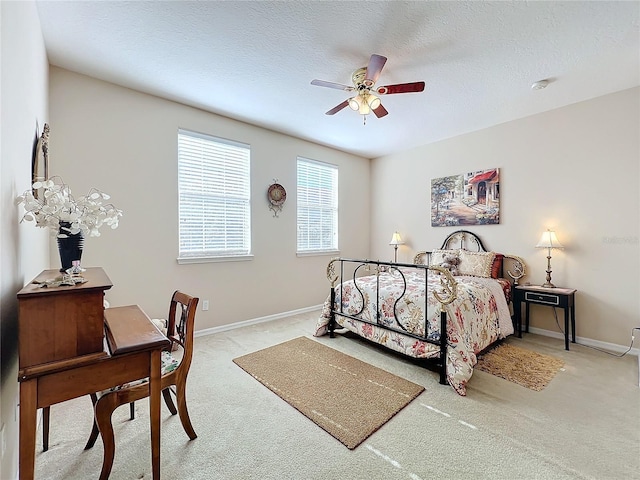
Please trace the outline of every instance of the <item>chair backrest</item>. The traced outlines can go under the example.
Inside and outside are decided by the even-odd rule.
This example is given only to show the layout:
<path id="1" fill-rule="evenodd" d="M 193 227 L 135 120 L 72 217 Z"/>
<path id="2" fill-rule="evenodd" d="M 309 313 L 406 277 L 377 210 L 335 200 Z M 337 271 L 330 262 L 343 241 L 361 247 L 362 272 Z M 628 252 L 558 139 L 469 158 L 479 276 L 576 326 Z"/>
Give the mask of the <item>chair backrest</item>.
<path id="1" fill-rule="evenodd" d="M 177 344 L 181 346 L 183 350 L 183 356 L 177 370 L 189 370 L 192 359 L 193 349 L 195 317 L 199 298 L 188 295 L 179 291 L 175 291 L 171 300 L 167 325 L 167 336 L 171 342 L 171 349 Z"/>

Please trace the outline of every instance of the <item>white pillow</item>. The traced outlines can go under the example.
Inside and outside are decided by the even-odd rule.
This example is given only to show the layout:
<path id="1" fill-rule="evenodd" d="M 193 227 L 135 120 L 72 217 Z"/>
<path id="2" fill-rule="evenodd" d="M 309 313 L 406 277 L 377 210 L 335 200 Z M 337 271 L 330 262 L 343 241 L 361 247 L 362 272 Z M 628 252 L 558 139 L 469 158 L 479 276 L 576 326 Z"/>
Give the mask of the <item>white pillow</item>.
<path id="1" fill-rule="evenodd" d="M 495 252 L 473 252 L 465 250 L 459 250 L 458 255 L 460 259 L 460 263 L 458 266 L 458 275 L 465 275 L 489 278 L 491 278 L 492 267 L 495 256 Z"/>

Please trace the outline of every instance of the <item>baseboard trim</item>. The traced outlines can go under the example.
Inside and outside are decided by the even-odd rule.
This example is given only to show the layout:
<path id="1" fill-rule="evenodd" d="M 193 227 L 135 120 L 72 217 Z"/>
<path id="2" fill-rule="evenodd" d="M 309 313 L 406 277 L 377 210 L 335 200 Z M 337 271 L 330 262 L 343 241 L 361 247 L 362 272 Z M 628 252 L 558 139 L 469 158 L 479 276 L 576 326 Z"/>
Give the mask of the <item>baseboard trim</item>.
<path id="1" fill-rule="evenodd" d="M 299 314 L 307 313 L 321 309 L 323 305 L 318 305 L 266 316 L 211 328 L 195 331 L 193 336 L 198 337 L 210 335 L 227 331 L 280 319 Z M 591 339 L 583 337 L 576 337 L 576 342 L 583 345 L 611 351 L 613 353 L 622 353 L 627 351 L 629 347 Z M 559 332 L 551 331 L 534 327 L 529 328 L 530 333 L 560 339 L 564 339 L 564 335 Z M 632 348 L 628 354 L 638 356 L 640 362 L 640 348 Z"/>
<path id="2" fill-rule="evenodd" d="M 621 345 L 605 342 L 577 336 L 576 339 L 576 343 L 609 351 L 613 353 L 622 353 L 627 351 L 630 347 Z M 564 340 L 564 334 L 555 331 L 551 331 L 534 327 L 530 327 L 528 332 L 540 335 Z M 632 348 L 627 354 L 638 356 L 640 357 L 640 348 Z"/>
<path id="3" fill-rule="evenodd" d="M 201 330 L 197 330 L 193 333 L 195 337 L 205 336 L 232 330 L 244 327 L 272 321 L 295 315 L 307 313 L 318 310 L 321 310 L 322 305 L 317 305 L 315 306 L 307 307 L 295 310 L 289 311 L 248 320 Z"/>

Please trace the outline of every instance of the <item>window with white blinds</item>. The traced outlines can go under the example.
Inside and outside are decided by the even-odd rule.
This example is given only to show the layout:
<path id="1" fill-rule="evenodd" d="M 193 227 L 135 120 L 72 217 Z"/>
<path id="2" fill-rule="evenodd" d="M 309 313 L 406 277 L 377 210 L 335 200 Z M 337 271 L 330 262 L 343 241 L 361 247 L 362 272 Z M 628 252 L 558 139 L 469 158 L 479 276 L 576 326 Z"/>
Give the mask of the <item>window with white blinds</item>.
<path id="1" fill-rule="evenodd" d="M 186 262 L 209 258 L 249 256 L 251 242 L 250 221 L 250 146 L 244 144 L 184 130 L 178 130 L 178 179 L 179 201 L 179 259 Z"/>
<path id="2" fill-rule="evenodd" d="M 297 253 L 333 252 L 338 250 L 338 167 L 331 165 L 298 157 L 297 162 Z"/>

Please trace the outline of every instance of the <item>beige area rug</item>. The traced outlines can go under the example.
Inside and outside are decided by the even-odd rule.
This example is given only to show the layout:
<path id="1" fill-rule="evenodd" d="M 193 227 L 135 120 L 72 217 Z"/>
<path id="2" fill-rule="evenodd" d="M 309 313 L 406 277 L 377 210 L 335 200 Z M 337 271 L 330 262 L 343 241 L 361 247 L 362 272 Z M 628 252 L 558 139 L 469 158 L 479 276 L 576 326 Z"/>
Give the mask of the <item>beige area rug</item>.
<path id="1" fill-rule="evenodd" d="M 354 449 L 389 420 L 423 391 L 423 387 L 328 347 L 316 341 L 304 337 L 300 337 L 235 359 L 236 364 L 350 449 Z"/>
<path id="2" fill-rule="evenodd" d="M 507 344 L 502 344 L 480 357 L 475 368 L 536 391 L 542 391 L 554 377 L 560 368 L 564 365 L 563 361 L 557 358 L 539 353 L 523 348 Z"/>

